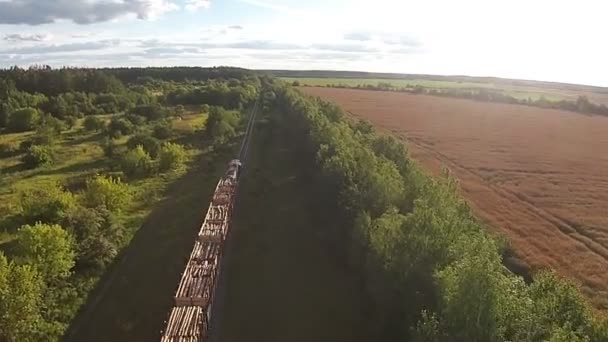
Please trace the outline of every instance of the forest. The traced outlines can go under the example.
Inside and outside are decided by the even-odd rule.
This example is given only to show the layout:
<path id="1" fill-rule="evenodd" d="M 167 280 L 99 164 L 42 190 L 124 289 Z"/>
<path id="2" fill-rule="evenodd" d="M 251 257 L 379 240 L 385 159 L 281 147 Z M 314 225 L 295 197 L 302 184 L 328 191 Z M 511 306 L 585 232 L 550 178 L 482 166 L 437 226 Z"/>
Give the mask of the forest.
<path id="1" fill-rule="evenodd" d="M 277 129 L 288 130 L 294 152 L 301 157 L 319 194 L 316 211 L 323 214 L 329 228 L 325 235 L 327 243 L 344 265 L 358 274 L 371 303 L 368 315 L 375 340 L 450 341 L 606 341 L 608 337 L 608 320 L 589 305 L 574 284 L 550 270 L 539 270 L 526 280 L 508 270 L 503 263 L 503 256 L 510 251 L 507 239 L 493 236 L 480 224 L 458 192 L 458 183 L 446 170 L 441 178 L 428 177 L 409 157 L 406 148 L 392 137 L 378 134 L 368 122 L 351 120 L 340 108 L 324 101 L 307 97 L 286 85 L 274 82 L 272 93 L 276 106 L 272 120 Z"/>
<path id="2" fill-rule="evenodd" d="M 0 341 L 55 341 L 61 338 L 100 278 L 126 248 L 146 216 L 167 187 L 181 177 L 205 150 L 229 154 L 223 146 L 242 131 L 243 113 L 258 96 L 260 82 L 257 76 L 246 70 L 229 68 L 63 69 L 36 66 L 28 69 L 13 68 L 0 71 L 0 168 L 1 172 L 0 237 Z"/>

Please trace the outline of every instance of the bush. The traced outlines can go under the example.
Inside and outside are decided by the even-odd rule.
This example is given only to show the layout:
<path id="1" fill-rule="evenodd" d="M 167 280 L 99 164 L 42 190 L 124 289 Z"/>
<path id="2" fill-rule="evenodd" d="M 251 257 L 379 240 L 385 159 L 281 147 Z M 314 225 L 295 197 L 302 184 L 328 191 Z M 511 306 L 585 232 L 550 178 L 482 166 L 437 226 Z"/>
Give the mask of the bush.
<path id="1" fill-rule="evenodd" d="M 90 132 L 93 131 L 98 131 L 104 128 L 104 121 L 101 119 L 97 117 L 93 116 L 87 116 L 84 120 L 83 126 L 84 125 L 85 130 Z"/>
<path id="2" fill-rule="evenodd" d="M 164 143 L 162 147 L 160 152 L 159 163 L 159 167 L 161 171 L 165 171 L 179 168 L 183 165 L 187 158 L 187 154 L 183 146 L 175 143 Z"/>
<path id="3" fill-rule="evenodd" d="M 160 142 L 155 138 L 147 134 L 137 134 L 129 139 L 127 142 L 128 149 L 133 149 L 138 146 L 142 146 L 145 151 L 153 158 L 157 158 L 160 148 Z"/>
<path id="4" fill-rule="evenodd" d="M 54 160 L 54 156 L 52 148 L 49 146 L 32 145 L 28 149 L 26 153 L 22 158 L 22 161 L 25 167 L 30 169 L 35 168 L 42 166 L 47 166 L 52 164 Z"/>
<path id="5" fill-rule="evenodd" d="M 124 227 L 119 224 L 113 214 L 105 208 L 101 207 L 93 208 L 76 207 L 67 214 L 63 224 L 72 234 L 75 238 L 76 242 L 77 260 L 76 266 L 78 270 L 93 270 L 94 272 L 102 269 L 113 260 L 118 251 L 117 246 L 121 243 Z"/>
<path id="6" fill-rule="evenodd" d="M 168 110 L 161 106 L 156 104 L 152 105 L 141 105 L 134 108 L 132 112 L 137 115 L 142 116 L 151 121 L 158 120 L 162 119 L 168 116 Z"/>
<path id="7" fill-rule="evenodd" d="M 152 135 L 156 138 L 161 140 L 170 138 L 172 134 L 172 131 L 171 122 L 165 122 L 167 123 L 158 124 L 154 126 Z"/>
<path id="8" fill-rule="evenodd" d="M 68 191 L 64 191 L 58 184 L 52 184 L 37 187 L 37 188 L 24 191 L 20 194 L 20 198 L 21 214 L 26 223 L 34 223 L 38 222 L 51 223 L 60 223 L 66 212 L 75 206 L 76 202 L 72 193 Z"/>
<path id="9" fill-rule="evenodd" d="M 116 154 L 117 148 L 118 150 L 118 145 L 115 141 L 114 139 L 106 137 L 101 141 L 100 146 L 101 147 L 103 151 L 105 156 L 109 158 L 113 158 Z"/>
<path id="10" fill-rule="evenodd" d="M 86 189 L 84 195 L 86 205 L 90 207 L 105 206 L 108 210 L 115 211 L 119 211 L 123 209 L 130 199 L 130 191 L 128 185 L 121 182 L 119 178 L 106 177 L 104 176 L 98 175 L 86 181 Z"/>
<path id="11" fill-rule="evenodd" d="M 155 169 L 154 163 L 150 155 L 146 152 L 142 146 L 137 146 L 137 147 L 128 151 L 123 157 L 121 161 L 121 168 L 124 174 L 128 177 L 143 177 L 148 176 L 154 173 Z"/>
<path id="12" fill-rule="evenodd" d="M 33 266 L 44 278 L 46 283 L 51 283 L 56 280 L 68 277 L 75 262 L 74 242 L 72 236 L 59 225 L 50 225 L 38 223 L 32 226 L 27 225 L 23 226 L 19 230 L 16 249 L 17 255 L 27 263 Z"/>
<path id="13" fill-rule="evenodd" d="M 140 115 L 132 114 L 127 114 L 123 117 L 130 122 L 135 126 L 140 126 L 146 124 L 146 121 L 147 123 L 146 117 Z"/>
<path id="14" fill-rule="evenodd" d="M 9 129 L 15 132 L 21 132 L 31 130 L 35 128 L 41 120 L 41 116 L 38 110 L 34 108 L 24 108 L 13 112 L 9 115 L 8 124 Z"/>
<path id="15" fill-rule="evenodd" d="M 66 127 L 64 122 L 58 119 L 52 117 L 48 117 L 46 121 L 37 128 L 33 139 L 32 140 L 33 144 L 38 145 L 50 145 L 54 144 L 60 134 Z"/>
<path id="16" fill-rule="evenodd" d="M 4 158 L 5 157 L 10 157 L 15 155 L 20 152 L 20 148 L 19 144 L 12 142 L 8 142 L 4 143 L 0 143 L 0 157 Z"/>
<path id="17" fill-rule="evenodd" d="M 107 126 L 107 131 L 110 137 L 114 138 L 118 138 L 124 135 L 132 134 L 134 130 L 134 126 L 131 122 L 124 118 L 118 118 L 114 117 Z"/>

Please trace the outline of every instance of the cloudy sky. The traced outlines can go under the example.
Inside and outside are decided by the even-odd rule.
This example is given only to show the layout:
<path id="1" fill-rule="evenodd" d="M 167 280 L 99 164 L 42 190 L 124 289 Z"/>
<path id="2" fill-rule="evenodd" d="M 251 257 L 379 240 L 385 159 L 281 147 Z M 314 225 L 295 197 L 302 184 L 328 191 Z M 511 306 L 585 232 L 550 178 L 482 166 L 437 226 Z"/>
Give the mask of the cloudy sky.
<path id="1" fill-rule="evenodd" d="M 48 64 L 52 66 L 109 66 L 232 65 L 250 68 L 359 70 L 363 71 L 496 76 L 566 82 L 608 86 L 608 20 L 608 4 L 601 0 L 509 0 L 442 0 L 199 0 L 0 0 L 0 68 L 15 65 Z"/>

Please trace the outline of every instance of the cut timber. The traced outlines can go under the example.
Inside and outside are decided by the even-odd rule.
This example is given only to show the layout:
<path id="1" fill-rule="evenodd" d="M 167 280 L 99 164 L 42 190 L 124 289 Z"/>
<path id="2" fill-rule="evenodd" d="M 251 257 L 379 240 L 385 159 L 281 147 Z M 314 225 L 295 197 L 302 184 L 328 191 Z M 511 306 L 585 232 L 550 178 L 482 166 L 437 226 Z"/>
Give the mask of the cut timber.
<path id="1" fill-rule="evenodd" d="M 203 337 L 202 333 L 207 330 L 207 323 L 203 309 L 196 306 L 189 306 L 185 307 L 174 307 L 171 311 L 166 330 L 161 339 L 161 342 L 198 342 L 203 341 Z"/>

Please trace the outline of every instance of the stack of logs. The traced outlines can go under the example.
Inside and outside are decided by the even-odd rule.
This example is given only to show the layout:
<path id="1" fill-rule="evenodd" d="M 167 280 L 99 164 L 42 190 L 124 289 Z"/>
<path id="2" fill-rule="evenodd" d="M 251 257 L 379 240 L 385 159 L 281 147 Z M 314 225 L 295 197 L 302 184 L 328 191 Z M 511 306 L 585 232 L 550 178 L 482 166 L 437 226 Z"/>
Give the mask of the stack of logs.
<path id="1" fill-rule="evenodd" d="M 207 341 L 208 332 L 214 295 L 219 275 L 224 245 L 229 229 L 240 168 L 239 160 L 233 160 L 229 165 L 227 172 L 218 183 L 197 238 L 174 298 L 175 302 L 160 342 L 196 342 Z"/>

